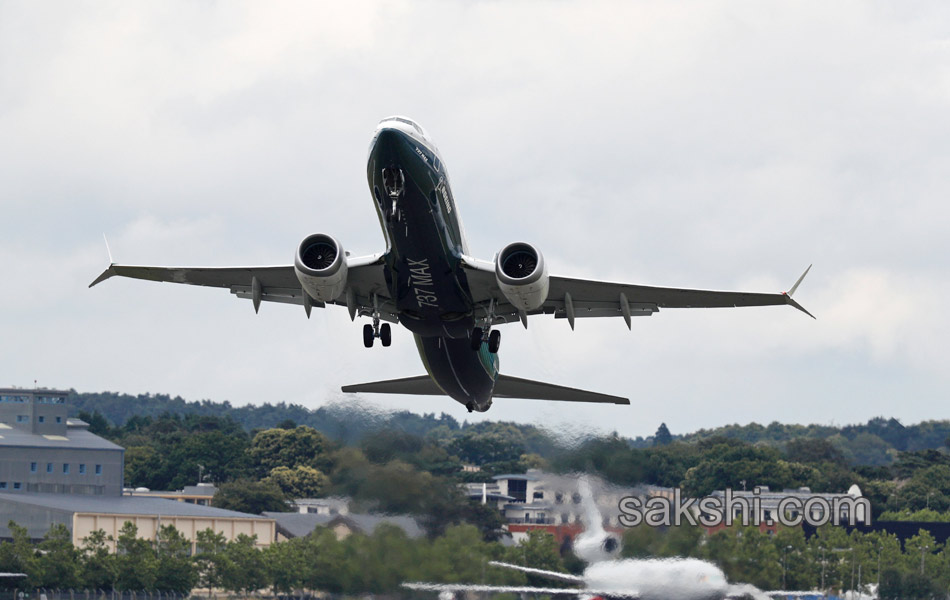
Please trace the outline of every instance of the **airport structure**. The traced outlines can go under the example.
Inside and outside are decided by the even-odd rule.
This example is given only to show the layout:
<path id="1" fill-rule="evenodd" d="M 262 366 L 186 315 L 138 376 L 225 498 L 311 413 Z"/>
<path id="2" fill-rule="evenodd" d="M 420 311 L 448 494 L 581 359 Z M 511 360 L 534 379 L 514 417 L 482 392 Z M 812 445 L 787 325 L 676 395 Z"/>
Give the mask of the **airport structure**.
<path id="1" fill-rule="evenodd" d="M 579 480 L 575 477 L 554 474 L 530 468 L 526 473 L 495 475 L 491 483 L 466 483 L 466 492 L 471 499 L 495 506 L 502 514 L 514 541 L 518 541 L 526 537 L 529 531 L 541 529 L 550 533 L 561 543 L 568 538 L 573 539 L 584 530 L 582 500 Z M 602 516 L 604 529 L 618 533 L 624 529 L 620 523 L 618 506 L 621 498 L 628 496 L 646 498 L 662 494 L 665 489 L 647 485 L 630 488 L 624 488 L 608 484 L 592 476 L 589 480 L 597 506 Z"/>
<path id="2" fill-rule="evenodd" d="M 41 540 L 53 524 L 62 524 L 71 532 L 73 544 L 79 547 L 90 532 L 100 529 L 115 539 L 126 521 L 135 524 L 140 538 L 154 539 L 161 526 L 173 525 L 194 545 L 198 532 L 209 528 L 224 535 L 229 542 L 241 534 L 256 535 L 259 548 L 271 544 L 276 538 L 275 521 L 270 518 L 210 507 L 213 486 L 189 486 L 178 492 L 150 492 L 143 490 L 124 495 L 124 449 L 90 432 L 85 421 L 67 418 L 67 391 L 44 389 L 0 388 L 0 539 L 11 539 L 10 520 L 25 528 L 31 540 Z"/>
<path id="3" fill-rule="evenodd" d="M 465 483 L 466 493 L 470 499 L 494 506 L 506 520 L 506 526 L 515 541 L 522 539 L 532 530 L 542 530 L 551 533 L 561 543 L 568 539 L 574 540 L 584 529 L 582 494 L 577 477 L 553 474 L 530 468 L 526 473 L 496 475 L 490 483 Z M 848 508 L 851 502 L 862 497 L 861 490 L 854 484 L 846 493 L 816 493 L 805 487 L 771 492 L 767 486 L 759 486 L 752 490 L 732 491 L 736 506 L 730 508 L 735 523 L 742 523 L 743 513 L 757 505 L 758 513 L 745 515 L 764 533 L 773 534 L 779 529 L 778 514 L 781 501 L 792 497 L 800 507 L 808 506 L 813 520 L 821 517 L 822 506 L 837 507 L 838 516 L 843 523 L 849 520 Z M 609 484 L 595 477 L 588 477 L 605 531 L 621 534 L 626 528 L 620 522 L 619 501 L 625 497 L 636 496 L 644 506 L 650 498 L 662 498 L 673 501 L 676 489 L 647 485 L 624 488 Z M 860 524 L 867 521 L 868 516 L 862 506 L 856 506 L 855 520 Z M 724 528 L 724 523 L 711 527 L 704 527 L 706 534 L 710 535 Z M 710 495 L 724 500 L 725 491 L 715 491 Z M 796 517 L 801 515 L 793 513 L 787 516 Z M 699 513 L 694 509 L 693 514 L 698 518 Z"/>

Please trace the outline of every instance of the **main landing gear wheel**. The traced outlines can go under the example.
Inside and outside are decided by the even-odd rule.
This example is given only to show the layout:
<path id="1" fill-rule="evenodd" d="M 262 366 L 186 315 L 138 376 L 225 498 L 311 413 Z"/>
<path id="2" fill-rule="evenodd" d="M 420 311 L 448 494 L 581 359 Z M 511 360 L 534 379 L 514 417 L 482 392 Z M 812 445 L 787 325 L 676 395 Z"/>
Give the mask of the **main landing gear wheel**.
<path id="1" fill-rule="evenodd" d="M 470 401 L 465 405 L 469 413 L 474 412 L 475 405 L 474 402 Z"/>
<path id="2" fill-rule="evenodd" d="M 493 354 L 498 352 L 500 346 L 501 336 L 501 332 L 498 330 L 492 330 L 489 335 L 489 352 L 493 353 Z"/>
<path id="3" fill-rule="evenodd" d="M 478 351 L 481 347 L 483 340 L 484 333 L 482 328 L 478 327 L 474 327 L 471 334 L 470 340 L 471 350 Z"/>
<path id="4" fill-rule="evenodd" d="M 391 328 L 389 323 L 383 323 L 380 328 L 379 336 L 382 346 L 387 347 L 391 346 Z"/>
<path id="5" fill-rule="evenodd" d="M 363 340 L 365 348 L 370 348 L 373 346 L 375 337 L 373 327 L 371 324 L 365 324 L 363 328 Z"/>

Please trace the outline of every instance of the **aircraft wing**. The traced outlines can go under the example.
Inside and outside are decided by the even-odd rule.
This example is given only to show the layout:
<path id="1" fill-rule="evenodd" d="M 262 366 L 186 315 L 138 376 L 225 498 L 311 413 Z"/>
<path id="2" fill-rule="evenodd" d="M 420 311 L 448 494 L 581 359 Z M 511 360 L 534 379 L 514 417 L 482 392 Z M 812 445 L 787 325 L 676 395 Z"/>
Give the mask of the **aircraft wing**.
<path id="1" fill-rule="evenodd" d="M 303 290 L 297 277 L 293 265 L 238 267 L 169 267 L 122 265 L 113 263 L 89 285 L 90 288 L 114 276 L 154 281 L 211 287 L 224 288 L 239 298 L 252 299 L 256 311 L 261 301 L 304 305 L 309 316 L 310 306 L 322 308 L 326 305 L 309 297 L 310 302 L 306 304 Z M 347 283 L 346 294 L 331 303 L 349 307 L 351 319 L 358 315 L 371 315 L 373 308 L 373 295 L 376 295 L 382 320 L 397 322 L 395 304 L 390 297 L 386 287 L 381 254 L 362 257 L 347 258 Z M 345 299 L 348 295 L 353 298 L 350 306 Z"/>
<path id="2" fill-rule="evenodd" d="M 499 561 L 489 561 L 488 564 L 494 566 L 510 569 L 559 581 L 576 584 L 583 584 L 584 580 L 582 577 L 566 573 L 559 572 L 523 566 Z"/>
<path id="3" fill-rule="evenodd" d="M 533 594 L 546 594 L 554 596 L 562 596 L 587 597 L 594 596 L 636 599 L 640 597 L 640 592 L 633 590 L 601 590 L 593 589 L 520 586 L 502 586 L 471 584 L 439 584 L 431 583 L 412 582 L 401 584 L 405 588 L 419 591 L 444 592 L 454 593 L 459 592 L 467 592 L 493 594 L 498 593 Z"/>
<path id="4" fill-rule="evenodd" d="M 573 327 L 575 318 L 602 317 L 623 317 L 629 329 L 633 316 L 649 316 L 663 308 L 703 308 L 789 305 L 814 318 L 815 317 L 791 297 L 811 267 L 809 266 L 788 292 L 776 293 L 737 292 L 658 287 L 551 276 L 548 297 L 540 308 L 527 314 L 553 314 L 555 318 L 567 318 Z M 473 295 L 483 316 L 487 313 L 489 302 L 495 300 L 495 324 L 517 321 L 524 318 L 505 298 L 498 287 L 493 264 L 463 256 L 463 263 Z"/>

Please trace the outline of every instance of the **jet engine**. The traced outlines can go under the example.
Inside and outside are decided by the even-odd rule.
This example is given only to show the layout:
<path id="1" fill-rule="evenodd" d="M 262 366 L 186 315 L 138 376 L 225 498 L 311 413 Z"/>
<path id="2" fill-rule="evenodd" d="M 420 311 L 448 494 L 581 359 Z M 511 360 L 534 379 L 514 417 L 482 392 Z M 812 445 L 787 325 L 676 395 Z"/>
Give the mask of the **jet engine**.
<path id="1" fill-rule="evenodd" d="M 303 289 L 315 300 L 323 302 L 331 301 L 337 298 L 344 292 L 347 278 L 347 266 L 345 252 L 338 241 L 326 234 L 314 234 L 305 238 L 298 247 L 294 264 L 295 271 Z"/>
<path id="2" fill-rule="evenodd" d="M 573 550 L 576 555 L 589 563 L 599 562 L 605 560 L 610 560 L 619 557 L 622 546 L 620 537 L 615 534 L 606 532 L 600 530 L 597 535 L 581 534 L 574 543 Z"/>
<path id="3" fill-rule="evenodd" d="M 495 266 L 496 278 L 500 289 L 508 301 L 519 310 L 526 312 L 540 308 L 547 298 L 549 290 L 549 276 L 541 253 L 529 243 L 515 242 L 504 247 L 496 256 Z"/>

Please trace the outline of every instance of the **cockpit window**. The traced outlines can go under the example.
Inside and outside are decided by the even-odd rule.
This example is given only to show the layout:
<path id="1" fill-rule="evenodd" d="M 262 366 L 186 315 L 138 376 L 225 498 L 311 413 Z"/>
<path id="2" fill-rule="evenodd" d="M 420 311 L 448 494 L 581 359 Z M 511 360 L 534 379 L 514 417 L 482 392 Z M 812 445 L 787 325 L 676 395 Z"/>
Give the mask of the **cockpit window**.
<path id="1" fill-rule="evenodd" d="M 418 124 L 411 120 L 403 117 L 393 116 L 382 120 L 379 124 L 381 125 L 387 122 L 394 121 L 406 124 L 410 126 L 421 136 L 425 137 L 425 134 L 421 127 Z"/>

